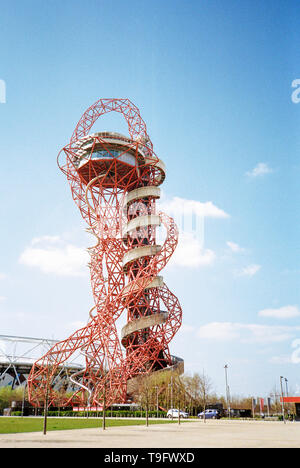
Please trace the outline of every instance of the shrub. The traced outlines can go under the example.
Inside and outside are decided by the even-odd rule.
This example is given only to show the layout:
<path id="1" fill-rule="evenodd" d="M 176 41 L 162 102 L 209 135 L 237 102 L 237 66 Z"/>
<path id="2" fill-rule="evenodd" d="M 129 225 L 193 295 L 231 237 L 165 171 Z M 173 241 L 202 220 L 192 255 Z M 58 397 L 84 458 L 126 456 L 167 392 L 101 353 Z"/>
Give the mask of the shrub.
<path id="1" fill-rule="evenodd" d="M 109 417 L 121 418 L 124 417 L 137 417 L 146 418 L 146 411 L 142 410 L 138 411 L 126 410 L 111 410 L 107 409 L 106 412 L 106 416 Z M 88 412 L 79 412 L 67 410 L 67 411 L 62 410 L 58 411 L 56 410 L 54 411 L 50 409 L 48 412 L 48 417 L 86 417 Z M 156 412 L 158 411 L 148 411 L 148 418 L 157 418 L 157 414 L 159 418 L 166 418 L 166 413 L 162 411 Z M 89 417 L 103 417 L 103 411 L 93 412 L 95 411 L 89 411 L 88 414 Z M 15 412 L 14 415 L 20 414 L 21 416 L 21 412 Z"/>

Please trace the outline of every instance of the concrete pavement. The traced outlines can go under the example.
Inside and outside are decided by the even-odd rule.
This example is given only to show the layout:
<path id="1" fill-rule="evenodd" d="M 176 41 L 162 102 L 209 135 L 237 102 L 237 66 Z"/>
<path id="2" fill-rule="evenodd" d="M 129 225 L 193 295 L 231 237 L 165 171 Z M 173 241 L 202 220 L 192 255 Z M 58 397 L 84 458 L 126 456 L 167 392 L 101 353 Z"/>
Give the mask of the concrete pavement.
<path id="1" fill-rule="evenodd" d="M 204 422 L 199 420 L 182 423 L 180 426 L 176 424 L 140 426 L 109 427 L 104 431 L 100 428 L 48 432 L 46 436 L 41 433 L 0 434 L 0 448 L 72 448 L 185 448 L 210 448 L 214 447 L 225 448 L 265 448 L 269 447 L 276 448 L 300 447 L 300 423 L 289 423 L 265 421 L 212 420 Z"/>

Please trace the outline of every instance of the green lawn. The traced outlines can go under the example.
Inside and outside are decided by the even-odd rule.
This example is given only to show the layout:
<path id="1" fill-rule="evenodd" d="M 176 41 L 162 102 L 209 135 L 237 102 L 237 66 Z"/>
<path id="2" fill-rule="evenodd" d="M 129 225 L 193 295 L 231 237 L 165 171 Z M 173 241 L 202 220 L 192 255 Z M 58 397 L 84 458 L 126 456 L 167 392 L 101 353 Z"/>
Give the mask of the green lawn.
<path id="1" fill-rule="evenodd" d="M 19 417 L 0 417 L 0 434 L 28 432 L 43 432 L 43 418 Z M 48 418 L 47 423 L 47 431 L 93 428 L 102 428 L 102 418 L 97 419 L 57 418 Z M 145 419 L 138 420 L 122 419 L 106 419 L 106 427 L 118 426 L 141 425 L 146 425 Z M 161 424 L 176 423 L 178 421 L 162 420 L 149 420 L 149 424 Z"/>

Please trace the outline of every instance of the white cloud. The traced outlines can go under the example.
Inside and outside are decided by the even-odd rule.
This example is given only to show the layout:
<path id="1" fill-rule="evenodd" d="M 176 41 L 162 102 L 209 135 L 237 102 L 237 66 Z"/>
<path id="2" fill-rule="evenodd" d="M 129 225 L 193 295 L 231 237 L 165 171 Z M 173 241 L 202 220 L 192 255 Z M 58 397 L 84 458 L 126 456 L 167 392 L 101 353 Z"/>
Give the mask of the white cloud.
<path id="1" fill-rule="evenodd" d="M 273 172 L 273 169 L 269 167 L 266 163 L 258 163 L 252 170 L 246 173 L 247 176 L 253 178 L 260 177 Z"/>
<path id="2" fill-rule="evenodd" d="M 258 343 L 262 344 L 277 343 L 292 339 L 297 331 L 300 332 L 300 327 L 274 326 L 270 326 L 254 324 L 246 324 L 227 322 L 212 322 L 202 326 L 197 333 L 198 338 L 216 341 L 238 341 L 244 343 Z"/>
<path id="3" fill-rule="evenodd" d="M 216 255 L 212 250 L 203 248 L 202 243 L 196 236 L 190 233 L 186 233 L 182 232 L 179 237 L 179 241 L 176 249 L 169 263 L 170 266 L 175 266 L 197 268 L 197 267 L 208 266 L 212 265 L 215 261 Z"/>
<path id="4" fill-rule="evenodd" d="M 7 278 L 7 275 L 3 273 L 0 273 L 0 280 L 3 280 Z"/>
<path id="5" fill-rule="evenodd" d="M 212 322 L 200 327 L 197 333 L 198 337 L 203 339 L 221 341 L 230 341 L 235 339 L 239 337 L 239 328 L 238 324 L 227 322 Z"/>
<path id="6" fill-rule="evenodd" d="M 245 267 L 237 274 L 240 276 L 246 276 L 251 277 L 255 275 L 261 268 L 261 265 L 256 264 L 252 264 Z"/>
<path id="7" fill-rule="evenodd" d="M 229 215 L 223 210 L 218 207 L 211 201 L 203 202 L 176 197 L 169 199 L 163 193 L 156 210 L 161 211 L 174 218 L 180 233 L 178 245 L 169 263 L 170 266 L 175 266 L 195 268 L 212 265 L 215 261 L 216 255 L 213 250 L 204 248 L 204 221 L 206 218 L 225 219 L 229 218 Z M 160 232 L 157 236 L 160 237 Z"/>
<path id="8" fill-rule="evenodd" d="M 299 316 L 300 316 L 300 311 L 299 307 L 290 305 L 286 306 L 285 306 L 275 309 L 267 309 L 261 310 L 258 314 L 259 316 L 280 319 L 286 319 L 293 318 Z"/>
<path id="9" fill-rule="evenodd" d="M 0 303 L 5 301 L 7 298 L 4 296 L 0 296 Z"/>
<path id="10" fill-rule="evenodd" d="M 245 337 L 245 341 L 253 341 L 263 343 L 278 343 L 292 338 L 295 330 L 293 327 L 289 327 L 271 326 L 253 324 L 246 327 L 245 326 L 245 330 L 249 332 L 249 338 Z M 300 330 L 300 327 L 297 328 Z"/>
<path id="11" fill-rule="evenodd" d="M 295 349 L 294 350 L 292 353 L 291 358 L 291 362 L 295 364 L 300 364 L 300 340 L 299 338 L 295 338 L 297 339 L 293 340 L 291 347 Z"/>
<path id="12" fill-rule="evenodd" d="M 236 243 L 229 241 L 227 241 L 227 246 L 229 247 L 232 252 L 236 253 L 240 253 L 245 252 L 245 249 L 241 247 Z"/>
<path id="13" fill-rule="evenodd" d="M 34 238 L 30 245 L 26 248 L 19 258 L 19 262 L 24 265 L 40 269 L 43 273 L 50 274 L 54 274 L 60 276 L 84 276 L 87 271 L 87 264 L 89 260 L 89 256 L 85 249 L 76 246 L 65 242 L 57 236 L 44 236 L 39 238 Z"/>
<path id="14" fill-rule="evenodd" d="M 211 218 L 219 218 L 223 219 L 229 218 L 229 215 L 223 210 L 219 208 L 210 201 L 206 202 L 202 202 L 195 200 L 191 200 L 178 197 L 173 197 L 172 199 L 168 199 L 163 196 L 161 200 L 158 203 L 158 208 L 166 212 L 167 214 L 172 213 L 173 216 L 191 215 L 195 214 L 197 216 L 204 218 L 204 217 Z"/>
<path id="15" fill-rule="evenodd" d="M 42 243 L 55 244 L 61 241 L 59 236 L 47 236 L 47 235 L 45 236 L 37 237 L 32 239 L 31 244 L 32 245 L 37 245 Z"/>

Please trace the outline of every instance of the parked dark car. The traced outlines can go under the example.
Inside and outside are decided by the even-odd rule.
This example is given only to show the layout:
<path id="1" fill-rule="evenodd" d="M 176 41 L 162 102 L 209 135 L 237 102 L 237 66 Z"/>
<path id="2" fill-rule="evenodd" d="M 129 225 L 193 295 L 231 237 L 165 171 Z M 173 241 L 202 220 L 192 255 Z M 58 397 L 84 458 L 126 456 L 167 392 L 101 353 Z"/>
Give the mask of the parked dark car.
<path id="1" fill-rule="evenodd" d="M 212 409 L 208 409 L 204 411 L 206 412 L 202 412 L 198 414 L 198 417 L 203 420 L 205 415 L 205 419 L 220 419 L 220 415 L 218 410 Z"/>

